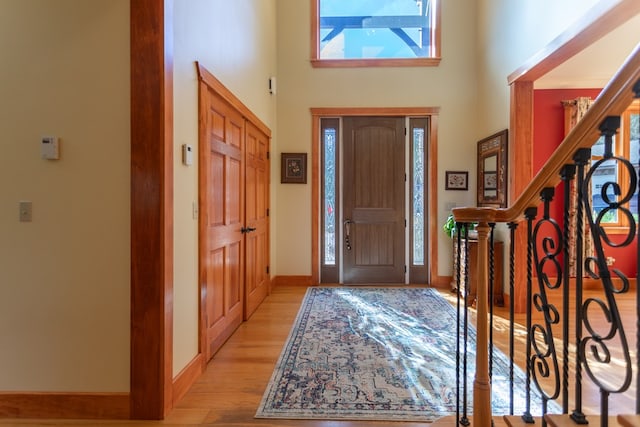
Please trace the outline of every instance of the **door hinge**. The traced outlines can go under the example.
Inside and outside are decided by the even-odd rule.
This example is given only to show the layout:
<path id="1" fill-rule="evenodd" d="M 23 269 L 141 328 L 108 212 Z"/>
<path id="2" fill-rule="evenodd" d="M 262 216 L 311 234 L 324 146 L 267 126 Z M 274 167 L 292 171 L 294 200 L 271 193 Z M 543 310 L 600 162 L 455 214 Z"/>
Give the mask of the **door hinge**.
<path id="1" fill-rule="evenodd" d="M 266 158 L 269 159 L 270 159 L 270 153 L 268 150 L 266 153 Z"/>
<path id="2" fill-rule="evenodd" d="M 405 264 L 404 269 L 405 274 L 407 271 L 407 267 Z"/>
<path id="3" fill-rule="evenodd" d="M 404 181 L 407 182 L 407 174 L 405 173 L 404 177 Z"/>
<path id="4" fill-rule="evenodd" d="M 405 218 L 404 223 L 405 229 L 407 226 L 407 221 Z"/>
<path id="5" fill-rule="evenodd" d="M 266 274 L 269 274 L 269 270 L 270 270 L 268 265 L 266 268 Z"/>
<path id="6" fill-rule="evenodd" d="M 269 217 L 270 213 L 270 209 L 267 208 L 266 211 L 266 216 Z"/>
<path id="7" fill-rule="evenodd" d="M 407 129 L 405 126 L 404 131 L 405 137 L 407 134 Z"/>

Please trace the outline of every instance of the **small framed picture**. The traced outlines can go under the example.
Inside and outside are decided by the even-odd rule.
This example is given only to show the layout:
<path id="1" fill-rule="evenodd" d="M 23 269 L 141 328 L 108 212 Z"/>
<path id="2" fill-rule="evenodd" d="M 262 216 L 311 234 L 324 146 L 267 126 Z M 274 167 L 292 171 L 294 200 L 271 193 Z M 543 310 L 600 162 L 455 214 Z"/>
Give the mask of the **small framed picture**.
<path id="1" fill-rule="evenodd" d="M 446 171 L 445 174 L 446 190 L 459 190 L 464 191 L 468 190 L 468 171 Z"/>
<path id="2" fill-rule="evenodd" d="M 307 153 L 281 153 L 281 183 L 295 183 L 306 184 L 307 178 L 306 164 L 307 158 Z"/>

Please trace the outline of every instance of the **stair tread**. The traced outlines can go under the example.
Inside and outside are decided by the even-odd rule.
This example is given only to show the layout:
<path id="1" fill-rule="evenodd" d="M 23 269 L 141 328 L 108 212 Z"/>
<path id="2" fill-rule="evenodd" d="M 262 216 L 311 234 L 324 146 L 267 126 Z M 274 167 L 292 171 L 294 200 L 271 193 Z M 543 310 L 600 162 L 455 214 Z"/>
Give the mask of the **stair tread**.
<path id="1" fill-rule="evenodd" d="M 534 417 L 535 424 L 531 424 L 527 423 L 523 420 L 521 415 L 505 415 L 503 418 L 509 427 L 524 427 L 537 425 L 541 425 L 541 417 Z"/>
<path id="2" fill-rule="evenodd" d="M 608 417 L 609 421 L 608 422 L 609 427 L 640 427 L 640 415 L 614 415 Z M 572 420 L 568 414 L 547 414 L 545 418 L 548 424 L 553 427 L 577 427 L 578 425 Z M 520 415 L 514 415 L 512 416 L 504 416 L 504 419 L 509 427 L 524 427 L 537 425 L 541 425 L 541 417 L 534 417 L 534 424 L 529 424 L 524 421 Z M 596 415 L 589 415 L 587 416 L 589 423 L 587 426 L 600 426 L 600 416 Z"/>
<path id="3" fill-rule="evenodd" d="M 640 415 L 630 414 L 628 414 L 623 415 L 618 415 L 617 419 L 618 419 L 619 424 L 624 427 L 639 427 L 640 425 Z"/>
<path id="4" fill-rule="evenodd" d="M 551 427 L 575 427 L 579 425 L 574 422 L 568 414 L 547 414 L 545 417 L 546 420 Z M 587 415 L 587 419 L 589 423 L 584 426 L 599 426 L 600 422 L 601 416 L 597 415 Z M 608 427 L 621 427 L 618 416 L 613 415 L 608 417 Z"/>
<path id="5" fill-rule="evenodd" d="M 456 416 L 447 416 L 440 418 L 429 424 L 430 427 L 459 427 L 456 422 Z M 504 417 L 496 415 L 492 419 L 494 427 L 501 427 L 508 426 L 508 424 L 505 424 Z M 474 426 L 473 420 L 473 416 L 469 416 L 470 426 Z"/>

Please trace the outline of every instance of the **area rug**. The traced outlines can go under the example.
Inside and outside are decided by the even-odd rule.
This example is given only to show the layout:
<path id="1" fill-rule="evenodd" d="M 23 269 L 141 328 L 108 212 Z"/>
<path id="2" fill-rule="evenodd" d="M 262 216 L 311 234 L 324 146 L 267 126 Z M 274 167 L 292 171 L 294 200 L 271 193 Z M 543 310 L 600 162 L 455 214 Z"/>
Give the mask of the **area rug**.
<path id="1" fill-rule="evenodd" d="M 308 290 L 257 412 L 255 418 L 324 419 L 356 419 L 429 422 L 456 412 L 456 309 L 434 290 L 426 288 L 313 287 Z M 492 408 L 494 415 L 509 413 L 508 358 L 498 350 L 493 351 Z M 515 414 L 521 414 L 524 408 L 524 373 L 516 367 L 516 383 Z M 475 361 L 475 329 L 469 328 L 468 388 L 472 389 Z M 531 412 L 535 414 L 534 408 L 540 408 L 539 397 L 534 395 Z M 468 401 L 469 415 L 472 407 L 470 391 Z"/>

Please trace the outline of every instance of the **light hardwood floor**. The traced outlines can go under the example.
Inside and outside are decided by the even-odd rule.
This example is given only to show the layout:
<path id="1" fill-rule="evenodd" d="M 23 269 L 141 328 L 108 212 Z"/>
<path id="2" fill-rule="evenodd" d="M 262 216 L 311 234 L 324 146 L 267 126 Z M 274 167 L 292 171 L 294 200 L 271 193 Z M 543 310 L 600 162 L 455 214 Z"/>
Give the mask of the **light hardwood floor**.
<path id="1" fill-rule="evenodd" d="M 118 421 L 0 420 L 0 426 L 13 425 L 24 427 L 62 425 L 111 427 L 165 425 L 209 425 L 234 427 L 251 426 L 349 427 L 391 425 L 400 427 L 423 426 L 427 423 L 296 420 L 275 420 L 253 419 L 255 412 L 303 298 L 306 288 L 301 286 L 281 286 L 276 288 L 248 321 L 244 322 L 209 363 L 206 371 L 167 418 L 162 421 Z M 505 323 L 497 320 L 494 337 L 497 346 L 507 352 L 508 341 L 505 332 Z M 598 394 L 596 390 L 588 392 L 587 401 L 590 406 L 597 408 Z M 627 410 L 629 403 L 628 399 L 621 403 L 615 403 L 613 409 Z M 623 303 L 622 308 L 629 313 L 633 311 L 634 302 Z M 453 301 L 451 293 L 442 289 L 442 295 Z M 498 315 L 508 315 L 508 311 L 504 308 L 496 310 Z M 517 350 L 516 359 L 523 358 L 522 350 Z M 524 315 L 518 315 L 517 320 L 524 323 Z M 635 294 L 626 298 L 632 302 Z M 499 426 L 503 423 L 499 419 L 495 425 Z"/>

